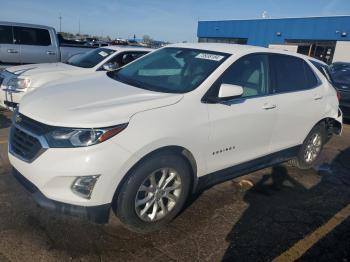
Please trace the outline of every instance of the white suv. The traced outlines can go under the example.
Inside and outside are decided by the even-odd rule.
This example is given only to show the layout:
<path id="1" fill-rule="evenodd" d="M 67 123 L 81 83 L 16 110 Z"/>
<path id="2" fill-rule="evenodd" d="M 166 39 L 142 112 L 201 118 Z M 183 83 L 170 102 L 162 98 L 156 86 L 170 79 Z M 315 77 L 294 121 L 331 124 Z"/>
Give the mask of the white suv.
<path id="1" fill-rule="evenodd" d="M 302 55 L 256 47 L 220 44 L 177 44 L 160 49 L 133 62 L 118 71 L 72 79 L 33 91 L 23 98 L 19 110 L 15 115 L 10 135 L 9 158 L 14 168 L 14 174 L 33 194 L 40 206 L 68 214 L 83 216 L 99 223 L 107 223 L 111 207 L 120 219 L 129 229 L 139 232 L 150 232 L 167 223 L 179 213 L 189 195 L 221 181 L 225 181 L 252 171 L 290 160 L 300 168 L 310 168 L 316 161 L 324 144 L 333 133 L 340 134 L 342 129 L 342 114 L 340 110 L 336 91 L 322 74 Z"/>

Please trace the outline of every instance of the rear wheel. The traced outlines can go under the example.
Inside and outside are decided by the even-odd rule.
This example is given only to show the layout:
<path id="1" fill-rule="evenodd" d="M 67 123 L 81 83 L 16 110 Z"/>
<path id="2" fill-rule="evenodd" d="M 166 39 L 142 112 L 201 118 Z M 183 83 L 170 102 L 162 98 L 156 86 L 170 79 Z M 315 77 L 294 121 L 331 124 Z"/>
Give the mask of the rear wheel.
<path id="1" fill-rule="evenodd" d="M 174 155 L 167 153 L 153 155 L 144 161 L 134 169 L 132 173 L 125 182 L 122 187 L 119 195 L 117 199 L 117 206 L 115 211 L 123 224 L 127 226 L 130 230 L 141 233 L 145 233 L 157 230 L 164 225 L 172 220 L 176 216 L 183 206 L 188 196 L 191 182 L 189 166 L 181 156 Z"/>
<path id="2" fill-rule="evenodd" d="M 319 157 L 321 153 L 323 147 L 326 141 L 327 137 L 326 133 L 326 129 L 323 123 L 321 123 L 314 127 L 309 134 L 303 143 L 297 156 L 295 159 L 290 160 L 290 164 L 297 167 L 301 169 L 310 169 L 315 163 Z"/>

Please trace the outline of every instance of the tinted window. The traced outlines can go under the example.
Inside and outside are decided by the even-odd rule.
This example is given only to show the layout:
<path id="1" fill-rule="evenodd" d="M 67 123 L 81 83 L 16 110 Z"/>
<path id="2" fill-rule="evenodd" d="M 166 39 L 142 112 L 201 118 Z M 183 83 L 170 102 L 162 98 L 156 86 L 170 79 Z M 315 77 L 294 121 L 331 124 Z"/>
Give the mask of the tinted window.
<path id="1" fill-rule="evenodd" d="M 31 28 L 23 27 L 15 27 L 15 37 L 18 44 L 18 42 L 23 45 L 30 45 L 47 46 L 51 45 L 51 40 L 50 35 L 48 30 L 42 29 Z"/>
<path id="2" fill-rule="evenodd" d="M 0 44 L 13 44 L 12 27 L 10 26 L 0 26 Z"/>
<path id="3" fill-rule="evenodd" d="M 243 87 L 243 93 L 242 97 L 246 97 L 259 96 L 265 95 L 269 93 L 269 70 L 268 55 L 252 55 L 246 56 L 233 63 L 223 74 L 220 78 L 209 91 L 208 96 L 213 97 L 217 97 L 219 89 L 222 83 L 229 84 L 238 85 Z"/>
<path id="4" fill-rule="evenodd" d="M 285 55 L 271 55 L 271 62 L 273 66 L 274 70 L 275 82 L 273 90 L 273 93 L 281 93 L 285 92 L 298 91 L 312 88 L 317 86 L 318 82 L 317 78 L 312 70 L 305 61 L 299 58 L 291 56 Z"/>

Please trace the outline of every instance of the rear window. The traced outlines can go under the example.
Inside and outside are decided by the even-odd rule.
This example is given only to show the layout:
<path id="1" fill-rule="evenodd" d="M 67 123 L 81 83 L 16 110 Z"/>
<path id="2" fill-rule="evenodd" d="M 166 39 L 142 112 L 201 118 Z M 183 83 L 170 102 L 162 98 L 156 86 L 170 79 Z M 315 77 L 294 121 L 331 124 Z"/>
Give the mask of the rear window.
<path id="1" fill-rule="evenodd" d="M 33 28 L 23 27 L 15 27 L 15 37 L 17 41 L 17 43 L 19 43 L 23 45 L 32 45 L 43 46 L 47 46 L 51 45 L 51 40 L 50 35 L 48 30 L 44 29 Z"/>
<path id="2" fill-rule="evenodd" d="M 309 65 L 303 60 L 299 58 L 287 55 L 271 55 L 271 61 L 274 69 L 275 85 L 274 83 L 273 93 L 280 93 L 298 91 L 312 88 L 318 85 L 318 80 Z"/>
<path id="3" fill-rule="evenodd" d="M 1 26 L 0 24 L 0 44 L 11 44 L 13 43 L 12 28 L 11 26 Z"/>

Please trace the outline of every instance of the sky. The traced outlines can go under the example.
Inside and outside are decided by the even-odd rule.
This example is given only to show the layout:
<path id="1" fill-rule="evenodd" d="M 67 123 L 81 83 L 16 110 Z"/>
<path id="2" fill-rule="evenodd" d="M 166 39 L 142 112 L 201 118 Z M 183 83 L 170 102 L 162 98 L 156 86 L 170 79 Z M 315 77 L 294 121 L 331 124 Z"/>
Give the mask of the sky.
<path id="1" fill-rule="evenodd" d="M 247 19 L 261 18 L 264 10 L 270 18 L 317 16 L 350 15 L 350 0 L 230 0 L 58 0 L 0 0 L 0 21 L 6 21 L 32 23 L 52 26 L 59 30 L 59 16 L 62 16 L 62 31 L 74 33 L 78 33 L 80 20 L 80 32 L 95 35 L 126 38 L 132 38 L 135 34 L 138 39 L 144 35 L 148 35 L 153 39 L 172 42 L 178 42 L 187 41 L 192 42 L 197 41 L 197 23 L 201 20 L 214 20 Z"/>

